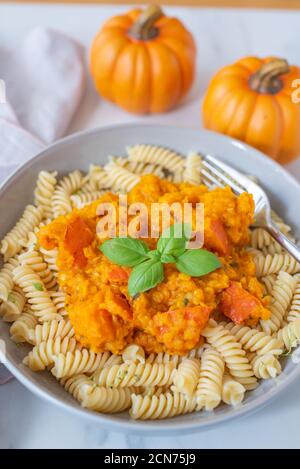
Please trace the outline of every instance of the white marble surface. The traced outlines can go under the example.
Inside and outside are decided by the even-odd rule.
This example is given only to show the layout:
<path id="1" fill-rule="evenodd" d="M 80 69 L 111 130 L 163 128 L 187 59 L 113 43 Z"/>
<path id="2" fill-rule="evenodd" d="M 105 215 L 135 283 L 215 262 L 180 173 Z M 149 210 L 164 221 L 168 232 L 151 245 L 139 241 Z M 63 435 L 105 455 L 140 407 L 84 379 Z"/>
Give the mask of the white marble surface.
<path id="1" fill-rule="evenodd" d="M 15 380 L 0 387 L 0 448 L 244 448 L 300 448 L 299 422 L 300 418 L 300 403 L 298 397 L 300 378 L 286 393 L 265 409 L 254 415 L 205 432 L 177 437 L 144 437 L 140 435 L 111 432 L 73 416 L 37 398 Z M 191 95 L 179 109 L 164 115 L 139 118 L 130 115 L 99 99 L 89 82 L 83 102 L 68 132 L 109 124 L 135 121 L 175 124 L 185 126 L 200 127 L 200 108 L 201 98 L 211 75 L 220 67 L 245 55 L 277 55 L 286 57 L 291 63 L 300 64 L 300 11 L 225 10 L 174 8 L 165 9 L 180 16 L 194 33 L 198 46 L 198 76 Z M 16 47 L 31 28 L 40 25 L 47 25 L 61 30 L 74 37 L 87 47 L 98 28 L 105 19 L 124 8 L 113 6 L 51 6 L 0 4 L 0 43 L 2 47 Z M 300 180 L 300 159 L 287 168 Z"/>

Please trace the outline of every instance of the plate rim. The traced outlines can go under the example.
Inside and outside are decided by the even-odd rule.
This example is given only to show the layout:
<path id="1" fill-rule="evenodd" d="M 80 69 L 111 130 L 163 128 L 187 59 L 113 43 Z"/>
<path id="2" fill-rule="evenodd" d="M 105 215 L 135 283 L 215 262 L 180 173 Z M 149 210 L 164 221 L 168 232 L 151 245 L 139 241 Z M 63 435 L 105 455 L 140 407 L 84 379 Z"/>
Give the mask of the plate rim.
<path id="1" fill-rule="evenodd" d="M 145 421 L 129 419 L 125 420 L 116 418 L 112 419 L 110 414 L 102 414 L 80 407 L 79 403 L 74 399 L 74 403 L 63 401 L 53 393 L 43 389 L 20 369 L 6 358 L 5 366 L 24 386 L 36 395 L 53 404 L 79 417 L 83 417 L 113 430 L 129 430 L 134 433 L 142 430 L 149 435 L 152 434 L 177 433 L 184 431 L 192 433 L 214 427 L 256 412 L 269 404 L 283 392 L 300 374 L 300 366 L 294 368 L 285 379 L 281 379 L 278 385 L 269 390 L 255 401 L 231 409 L 231 413 L 216 415 L 210 420 L 192 420 L 185 423 L 172 418 L 161 420 L 149 420 Z M 225 142 L 238 147 L 245 152 L 251 152 L 251 156 L 255 158 L 258 163 L 261 159 L 271 168 L 284 173 L 288 181 L 300 191 L 300 185 L 296 178 L 277 162 L 271 159 L 258 150 L 241 141 L 216 132 L 194 127 L 187 127 L 175 125 L 163 124 L 128 123 L 124 124 L 113 124 L 80 131 L 67 136 L 47 146 L 8 175 L 0 185 L 0 197 L 14 182 L 17 177 L 32 166 L 49 152 L 55 151 L 56 147 L 61 147 L 84 137 L 109 131 L 116 131 L 121 128 L 141 128 L 164 129 L 186 131 L 196 131 L 201 135 L 210 135 L 216 138 L 220 143 Z M 213 416 L 211 412 L 206 415 Z"/>

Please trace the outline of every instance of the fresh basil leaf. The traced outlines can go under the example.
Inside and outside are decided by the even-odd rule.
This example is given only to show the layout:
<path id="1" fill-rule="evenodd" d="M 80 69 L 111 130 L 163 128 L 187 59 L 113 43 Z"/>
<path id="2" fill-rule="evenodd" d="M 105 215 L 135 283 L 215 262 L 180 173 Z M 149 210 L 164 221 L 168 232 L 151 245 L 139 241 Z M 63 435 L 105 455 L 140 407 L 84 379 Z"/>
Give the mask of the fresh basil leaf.
<path id="1" fill-rule="evenodd" d="M 159 252 L 157 250 L 153 250 L 148 252 L 148 256 L 150 259 L 159 260 L 160 260 L 161 256 Z"/>
<path id="2" fill-rule="evenodd" d="M 163 255 L 171 255 L 177 257 L 185 251 L 188 238 L 186 236 L 190 235 L 191 231 L 189 225 L 185 224 L 175 224 L 164 230 L 157 244 L 157 250 Z"/>
<path id="3" fill-rule="evenodd" d="M 128 287 L 128 291 L 130 296 L 134 297 L 138 293 L 144 292 L 150 289 L 155 287 L 157 284 L 161 283 L 164 277 L 164 273 L 163 266 L 161 262 L 154 259 L 150 259 L 136 266 L 132 271 L 129 278 Z"/>
<path id="4" fill-rule="evenodd" d="M 221 266 L 221 264 L 217 256 L 210 252 L 204 249 L 189 249 L 177 258 L 176 262 L 176 266 L 179 271 L 191 276 L 196 277 L 200 276 L 205 275 L 215 270 Z"/>
<path id="5" fill-rule="evenodd" d="M 172 263 L 176 262 L 176 257 L 170 254 L 162 254 L 160 260 L 163 263 Z"/>
<path id="6" fill-rule="evenodd" d="M 38 291 L 43 291 L 44 289 L 42 284 L 38 282 L 34 282 L 33 284 L 34 288 Z"/>
<path id="7" fill-rule="evenodd" d="M 102 244 L 99 248 L 104 255 L 112 262 L 117 265 L 133 267 L 146 260 L 148 256 L 149 249 L 145 242 L 141 240 L 127 237 L 128 238 L 115 238 L 107 240 Z"/>

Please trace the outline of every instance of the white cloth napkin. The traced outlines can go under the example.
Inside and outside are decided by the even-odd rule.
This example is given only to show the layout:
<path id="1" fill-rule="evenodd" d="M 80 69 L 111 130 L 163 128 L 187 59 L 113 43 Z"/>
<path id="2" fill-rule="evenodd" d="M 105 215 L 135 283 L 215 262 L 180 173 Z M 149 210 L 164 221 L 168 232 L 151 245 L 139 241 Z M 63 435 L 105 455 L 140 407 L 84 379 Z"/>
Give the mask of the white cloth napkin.
<path id="1" fill-rule="evenodd" d="M 80 45 L 60 32 L 47 28 L 39 27 L 31 31 L 25 39 L 21 47 L 13 51 L 5 51 L 0 49 L 0 79 L 4 80 L 6 87 L 6 104 L 0 104 L 0 179 L 6 176 L 9 172 L 41 150 L 45 144 L 51 143 L 65 134 L 83 93 L 85 80 L 83 51 Z"/>
<path id="2" fill-rule="evenodd" d="M 0 102 L 0 182 L 13 170 L 40 151 L 45 145 L 54 141 L 64 135 L 78 106 L 84 90 L 85 77 L 83 51 L 80 45 L 60 32 L 46 28 L 38 27 L 29 33 L 21 47 L 14 51 L 5 51 L 0 49 L 0 79 L 4 80 L 6 91 L 6 103 Z M 0 385 L 5 383 L 11 378 L 11 374 L 0 363 Z"/>

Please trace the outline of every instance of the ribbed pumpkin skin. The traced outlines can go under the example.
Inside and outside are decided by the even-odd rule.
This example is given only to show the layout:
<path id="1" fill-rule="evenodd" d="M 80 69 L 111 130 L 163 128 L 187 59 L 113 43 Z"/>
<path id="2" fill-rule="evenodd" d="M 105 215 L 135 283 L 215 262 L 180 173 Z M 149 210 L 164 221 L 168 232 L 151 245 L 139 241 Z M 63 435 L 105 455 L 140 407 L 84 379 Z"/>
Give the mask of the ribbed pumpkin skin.
<path id="1" fill-rule="evenodd" d="M 300 68 L 290 65 L 290 71 L 280 77 L 283 85 L 281 90 L 275 94 L 259 93 L 252 90 L 249 84 L 250 77 L 265 63 L 269 62 L 272 58 L 261 59 L 254 57 L 246 57 L 229 66 L 224 67 L 214 76 L 209 85 L 204 101 L 202 110 L 204 126 L 208 129 L 220 132 L 243 141 L 255 147 L 281 163 L 287 163 L 300 155 L 300 104 L 293 103 L 292 98 L 293 91 L 292 82 L 300 77 Z"/>
<path id="2" fill-rule="evenodd" d="M 133 24 L 140 15 L 141 10 L 135 9 L 124 15 L 116 16 L 107 21 L 94 39 L 91 49 L 90 60 L 90 70 L 97 90 L 101 96 L 113 102 L 127 111 L 140 114 L 165 112 L 175 106 L 190 89 L 194 76 L 196 49 L 193 37 L 178 19 L 163 16 L 154 23 L 159 32 L 156 38 L 145 41 L 133 39 L 128 33 Z"/>

